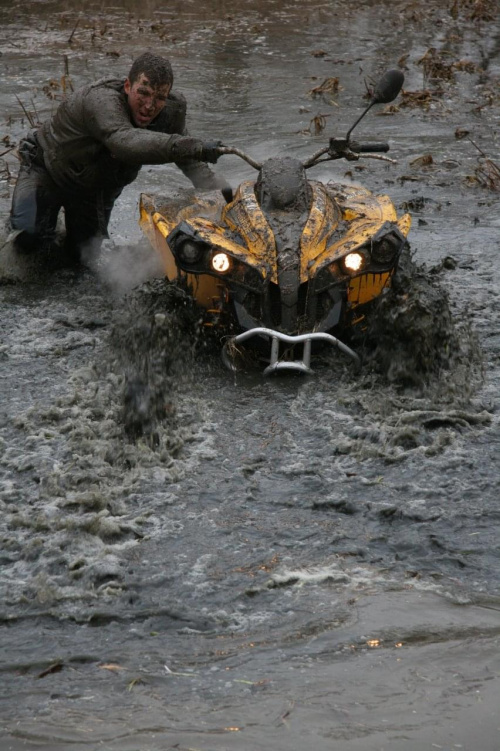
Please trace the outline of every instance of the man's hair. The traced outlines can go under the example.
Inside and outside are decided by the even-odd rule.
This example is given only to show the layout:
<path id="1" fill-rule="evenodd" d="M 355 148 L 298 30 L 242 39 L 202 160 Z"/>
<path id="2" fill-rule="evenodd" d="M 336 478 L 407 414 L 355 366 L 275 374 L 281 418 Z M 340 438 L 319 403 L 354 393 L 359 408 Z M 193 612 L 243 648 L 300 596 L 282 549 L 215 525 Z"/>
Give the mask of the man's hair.
<path id="1" fill-rule="evenodd" d="M 168 85 L 172 87 L 173 81 L 173 72 L 170 63 L 167 59 L 146 51 L 134 60 L 129 72 L 128 77 L 131 84 L 138 80 L 142 73 L 146 76 L 153 87 Z"/>

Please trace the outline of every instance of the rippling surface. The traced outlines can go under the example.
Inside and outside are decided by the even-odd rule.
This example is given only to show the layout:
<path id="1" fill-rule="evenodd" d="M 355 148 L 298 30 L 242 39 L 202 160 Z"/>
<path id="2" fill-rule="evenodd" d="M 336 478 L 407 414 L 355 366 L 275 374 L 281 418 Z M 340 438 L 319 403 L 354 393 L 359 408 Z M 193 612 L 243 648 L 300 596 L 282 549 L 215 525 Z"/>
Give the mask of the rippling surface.
<path id="1" fill-rule="evenodd" d="M 390 141 L 394 165 L 371 161 L 314 170 L 315 179 L 350 179 L 392 196 L 399 210 L 413 213 L 412 248 L 419 271 L 397 310 L 385 309 L 383 373 L 372 365 L 357 375 L 340 359 L 322 363 L 313 379 L 262 379 L 258 374 L 230 376 L 211 347 L 199 349 L 190 308 L 158 319 L 164 292 L 160 281 L 129 291 L 159 273 L 157 263 L 136 226 L 136 208 L 139 190 L 182 190 L 187 183 L 175 167 L 146 168 L 117 202 L 110 227 L 115 248 L 106 248 L 92 273 L 45 269 L 38 259 L 20 263 L 6 243 L 0 251 L 0 563 L 2 748 L 98 749 L 332 749 L 497 748 L 498 644 L 500 629 L 498 421 L 499 356 L 498 193 L 474 183 L 480 150 L 492 158 L 499 114 L 497 26 L 468 18 L 469 5 L 458 3 L 455 14 L 431 4 L 425 12 L 413 3 L 345 5 L 240 0 L 236 3 L 122 3 L 80 2 L 70 10 L 55 2 L 30 2 L 3 9 L 0 137 L 8 150 L 28 128 L 24 109 L 43 120 L 66 88 L 109 74 L 125 74 L 135 53 L 151 47 L 171 57 L 178 87 L 188 97 L 190 131 L 240 147 L 259 160 L 278 151 L 308 156 L 331 134 L 344 134 L 362 109 L 364 89 L 387 67 L 406 64 L 405 91 L 434 91 L 427 108 L 406 106 L 363 121 L 358 137 Z M 11 152 L 0 158 L 0 212 L 7 218 L 17 161 Z M 421 58 L 434 46 L 451 65 L 451 79 L 427 80 Z M 438 367 L 408 386 L 412 357 L 431 341 Z M 231 156 L 216 166 L 234 185 L 252 175 L 250 168 Z M 311 98 L 310 90 L 332 75 L 341 85 L 334 99 Z M 324 116 L 324 132 L 314 136 L 313 118 Z M 449 348 L 441 364 L 437 341 Z"/>

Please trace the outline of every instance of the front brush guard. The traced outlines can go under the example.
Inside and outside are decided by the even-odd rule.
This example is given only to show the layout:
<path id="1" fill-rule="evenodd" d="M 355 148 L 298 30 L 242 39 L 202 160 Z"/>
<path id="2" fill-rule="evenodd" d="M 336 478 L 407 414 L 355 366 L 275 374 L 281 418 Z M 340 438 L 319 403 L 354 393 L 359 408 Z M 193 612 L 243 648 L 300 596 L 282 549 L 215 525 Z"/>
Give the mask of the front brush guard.
<path id="1" fill-rule="evenodd" d="M 310 366 L 311 350 L 312 341 L 321 341 L 335 346 L 354 360 L 357 366 L 360 367 L 360 357 L 344 343 L 332 335 L 320 332 L 297 335 L 288 335 L 270 328 L 260 327 L 255 327 L 229 339 L 222 348 L 222 359 L 226 367 L 232 371 L 237 371 L 236 367 L 232 361 L 228 350 L 229 346 L 238 344 L 256 336 L 263 336 L 271 339 L 271 345 L 270 364 L 264 369 L 263 374 L 268 375 L 286 370 L 309 374 L 313 372 Z M 302 343 L 303 347 L 302 360 L 280 361 L 279 356 L 280 343 L 293 346 Z"/>

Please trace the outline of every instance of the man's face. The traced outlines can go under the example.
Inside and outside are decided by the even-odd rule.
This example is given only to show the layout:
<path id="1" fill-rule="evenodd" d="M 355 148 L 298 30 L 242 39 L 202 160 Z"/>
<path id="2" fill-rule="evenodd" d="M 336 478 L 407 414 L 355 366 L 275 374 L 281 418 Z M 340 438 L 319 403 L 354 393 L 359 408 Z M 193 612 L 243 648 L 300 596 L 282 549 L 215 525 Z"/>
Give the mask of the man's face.
<path id="1" fill-rule="evenodd" d="M 125 83 L 124 90 L 128 98 L 128 103 L 131 113 L 132 119 L 136 126 L 143 128 L 149 125 L 164 107 L 171 88 L 168 84 L 155 87 L 151 86 L 148 79 L 145 74 L 141 74 L 132 85 L 127 77 Z"/>

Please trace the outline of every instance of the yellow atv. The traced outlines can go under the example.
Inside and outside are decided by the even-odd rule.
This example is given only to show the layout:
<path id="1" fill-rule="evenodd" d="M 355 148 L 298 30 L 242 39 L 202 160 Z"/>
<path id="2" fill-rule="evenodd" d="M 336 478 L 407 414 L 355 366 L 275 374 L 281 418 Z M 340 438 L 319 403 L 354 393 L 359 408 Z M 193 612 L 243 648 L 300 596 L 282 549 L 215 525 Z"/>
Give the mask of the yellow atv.
<path id="1" fill-rule="evenodd" d="M 234 370 L 235 357 L 244 341 L 267 351 L 265 374 L 286 369 L 310 373 L 311 347 L 315 341 L 335 346 L 357 363 L 360 357 L 342 340 L 364 317 L 369 306 L 390 284 L 410 229 L 411 219 L 408 213 L 399 218 L 389 196 L 376 195 L 359 186 L 307 180 L 306 170 L 318 164 L 337 159 L 357 160 L 361 154 L 386 160 L 374 152 L 388 152 L 387 143 L 356 143 L 350 137 L 352 130 L 374 104 L 394 101 L 404 81 L 401 71 L 394 70 L 386 73 L 380 81 L 368 106 L 344 138 L 331 138 L 328 145 L 303 162 L 289 157 L 271 158 L 261 165 L 236 148 L 220 147 L 221 154 L 236 154 L 259 171 L 257 181 L 242 182 L 229 204 L 218 194 L 195 194 L 188 204 L 142 193 L 140 204 L 140 225 L 162 258 L 167 278 L 186 287 L 203 311 L 205 323 L 227 332 L 229 322 L 233 333 L 226 338 L 222 353 L 225 364 Z"/>

